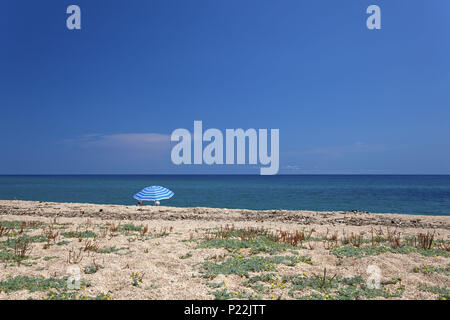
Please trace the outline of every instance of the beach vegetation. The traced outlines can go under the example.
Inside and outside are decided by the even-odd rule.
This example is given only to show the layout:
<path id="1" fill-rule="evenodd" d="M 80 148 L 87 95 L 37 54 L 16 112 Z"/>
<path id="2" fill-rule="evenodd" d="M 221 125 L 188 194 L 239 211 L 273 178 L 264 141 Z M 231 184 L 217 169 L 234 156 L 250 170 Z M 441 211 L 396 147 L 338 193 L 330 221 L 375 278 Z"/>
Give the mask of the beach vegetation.
<path id="1" fill-rule="evenodd" d="M 96 263 L 95 260 L 94 260 L 92 264 L 85 266 L 83 270 L 85 274 L 92 274 L 96 273 L 99 269 L 103 269 L 105 267 L 101 265 Z"/>
<path id="2" fill-rule="evenodd" d="M 422 273 L 426 274 L 437 273 L 446 274 L 444 275 L 450 276 L 450 265 L 449 265 L 445 267 L 438 267 L 424 264 L 423 266 L 413 268 L 413 272 L 416 273 Z"/>
<path id="3" fill-rule="evenodd" d="M 26 243 L 30 244 L 31 243 L 46 242 L 47 240 L 44 236 L 40 235 L 30 236 L 26 234 L 25 234 L 15 237 L 8 237 L 8 239 L 2 242 L 1 243 L 2 246 L 5 246 L 10 248 L 14 248 L 18 246 L 22 245 Z"/>
<path id="4" fill-rule="evenodd" d="M 123 250 L 127 250 L 130 248 L 128 247 L 123 247 L 117 248 L 116 246 L 112 246 L 110 247 L 105 247 L 100 249 L 99 248 L 97 252 L 99 253 L 106 254 L 114 253 L 119 254 L 120 251 Z"/>
<path id="5" fill-rule="evenodd" d="M 266 253 L 274 254 L 288 250 L 295 251 L 303 247 L 303 243 L 309 239 L 314 230 L 304 230 L 288 231 L 278 230 L 274 232 L 261 228 L 247 228 L 237 229 L 233 226 L 226 225 L 225 227 L 221 227 L 217 230 L 208 231 L 206 235 L 202 239 L 190 241 L 197 241 L 197 248 L 224 248 L 231 252 L 235 252 L 243 249 L 250 248 L 250 254 Z"/>
<path id="6" fill-rule="evenodd" d="M 69 289 L 66 281 L 68 277 L 59 278 L 54 260 L 67 264 L 79 264 L 82 273 L 95 282 L 105 276 L 102 270 L 112 263 L 117 263 L 117 255 L 130 255 L 120 269 L 120 277 L 128 281 L 130 287 L 141 287 L 147 291 L 158 287 L 153 283 L 145 283 L 143 273 L 131 272 L 144 252 L 155 256 L 162 253 L 158 245 L 165 245 L 165 240 L 148 241 L 172 235 L 171 240 L 184 242 L 175 244 L 183 247 L 175 259 L 191 271 L 187 277 L 203 278 L 203 284 L 210 296 L 219 299 L 312 299 L 333 300 L 414 298 L 419 290 L 427 298 L 447 300 L 449 296 L 448 286 L 442 286 L 450 275 L 450 266 L 442 262 L 449 257 L 450 242 L 444 229 L 428 230 L 422 228 L 415 232 L 410 229 L 387 228 L 383 227 L 341 229 L 323 226 L 318 232 L 311 228 L 285 230 L 257 227 L 227 225 L 214 228 L 197 227 L 174 233 L 172 226 L 162 227 L 137 221 L 96 224 L 89 219 L 61 224 L 52 219 L 50 223 L 19 221 L 0 221 L 0 260 L 3 272 L 0 283 L 0 292 L 7 293 L 18 291 L 39 293 L 32 296 L 50 300 L 110 300 L 112 292 L 103 293 L 104 288 L 84 294 L 82 289 Z M 401 261 L 412 260 L 420 263 L 391 266 L 403 277 L 383 278 L 377 290 L 369 287 L 356 259 L 386 254 L 418 254 L 432 259 L 423 259 L 422 264 L 417 257 L 396 257 Z M 23 275 L 24 270 L 48 272 L 47 276 Z M 317 252 L 318 258 L 313 265 L 310 255 L 314 258 Z M 404 284 L 408 284 L 410 290 L 406 294 Z M 377 261 L 383 262 L 383 257 L 377 257 Z M 351 277 L 344 277 L 356 270 Z M 322 261 L 326 261 L 326 270 Z"/>
<path id="7" fill-rule="evenodd" d="M 248 278 L 248 280 L 242 283 L 245 286 L 251 286 L 259 282 L 270 283 L 272 283 L 276 281 L 276 274 L 272 272 L 270 273 L 266 273 L 253 276 Z"/>
<path id="8" fill-rule="evenodd" d="M 27 290 L 30 292 L 41 291 L 45 291 L 51 289 L 63 289 L 67 287 L 67 279 L 63 278 L 59 279 L 51 277 L 50 278 L 46 278 L 42 276 L 35 277 L 23 276 L 16 276 L 14 277 L 8 276 L 6 280 L 0 282 L 0 292 L 10 293 L 10 292 L 22 290 Z"/>
<path id="9" fill-rule="evenodd" d="M 432 248 L 428 249 L 418 248 L 410 246 L 404 246 L 396 248 L 385 246 L 370 246 L 356 247 L 347 245 L 347 246 L 332 248 L 330 252 L 340 258 L 345 257 L 361 258 L 371 256 L 375 256 L 380 254 L 389 252 L 396 254 L 403 254 L 418 253 L 425 256 L 441 256 L 448 257 L 448 252 L 438 248 Z"/>
<path id="10" fill-rule="evenodd" d="M 379 297 L 390 298 L 401 297 L 406 287 L 401 285 L 396 288 L 390 288 L 383 286 L 380 288 L 370 288 L 366 285 L 366 281 L 361 276 L 357 276 L 348 278 L 338 276 L 335 274 L 331 276 L 326 276 L 326 268 L 323 275 L 315 275 L 309 276 L 305 275 L 285 276 L 282 281 L 288 288 L 290 296 L 303 300 L 348 300 L 371 299 Z M 306 290 L 311 291 L 306 296 L 301 294 Z"/>
<path id="11" fill-rule="evenodd" d="M 49 248 L 51 244 L 51 243 L 56 244 L 56 242 L 60 234 L 59 232 L 55 230 L 53 225 L 49 225 L 48 227 L 43 229 L 42 234 L 42 236 L 46 238 L 47 243 L 45 247 L 45 248 Z"/>
<path id="12" fill-rule="evenodd" d="M 24 264 L 24 260 L 28 259 L 29 257 L 23 253 L 19 255 L 15 252 L 12 250 L 4 248 L 0 249 L 0 261 L 4 263 L 11 263 L 19 265 Z"/>
<path id="13" fill-rule="evenodd" d="M 9 229 L 22 230 L 32 229 L 36 229 L 43 225 L 43 223 L 39 221 L 27 221 L 15 220 L 7 221 L 9 220 L 4 220 L 0 222 L 1 226 Z"/>
<path id="14" fill-rule="evenodd" d="M 204 277 L 210 277 L 214 278 L 217 274 L 235 274 L 248 277 L 250 272 L 260 272 L 269 271 L 273 272 L 277 270 L 276 267 L 277 264 L 283 264 L 289 266 L 295 266 L 296 264 L 302 262 L 311 264 L 311 258 L 307 257 L 287 256 L 272 256 L 266 257 L 258 256 L 244 257 L 238 254 L 234 254 L 221 263 L 216 263 L 209 261 L 204 262 L 201 267 L 201 275 Z"/>
<path id="15" fill-rule="evenodd" d="M 157 284 L 153 282 L 153 283 L 148 286 L 145 287 L 146 290 L 153 290 L 158 288 L 158 285 Z"/>
<path id="16" fill-rule="evenodd" d="M 84 249 L 80 248 L 77 250 L 73 249 L 75 248 L 70 248 L 68 252 L 68 258 L 67 262 L 70 264 L 76 264 L 80 263 L 83 259 L 83 250 Z"/>
<path id="17" fill-rule="evenodd" d="M 85 230 L 87 231 L 73 231 L 63 232 L 62 235 L 66 238 L 76 238 L 80 239 L 85 238 L 95 238 L 99 236 L 94 232 L 89 230 Z"/>
<path id="18" fill-rule="evenodd" d="M 56 259 L 60 259 L 59 258 L 58 256 L 47 256 L 43 258 L 44 261 L 48 261 Z"/>
<path id="19" fill-rule="evenodd" d="M 222 288 L 224 289 L 219 289 L 215 291 L 212 291 L 211 293 L 215 298 L 217 300 L 226 300 L 230 299 L 235 298 L 235 294 L 234 296 L 233 293 L 228 291 L 227 288 Z"/>
<path id="20" fill-rule="evenodd" d="M 68 283 L 68 277 L 57 278 L 53 277 L 46 278 L 42 275 L 34 277 L 20 275 L 15 277 L 9 276 L 4 280 L 0 282 L 0 291 L 8 294 L 12 292 L 25 290 L 29 292 L 46 291 L 50 290 L 44 299 L 55 300 L 109 300 L 110 298 L 109 294 L 98 294 L 97 296 L 93 297 L 82 295 L 73 290 L 69 290 L 67 283 Z M 90 283 L 81 280 L 81 287 L 86 288 L 90 286 Z"/>
<path id="21" fill-rule="evenodd" d="M 132 272 L 134 273 L 131 273 L 130 277 L 133 286 L 138 287 L 143 283 L 144 274 L 142 273 L 136 272 Z"/>
<path id="22" fill-rule="evenodd" d="M 222 282 L 217 283 L 215 282 L 205 282 L 204 284 L 211 288 L 219 288 L 224 286 L 224 283 Z"/>
<path id="23" fill-rule="evenodd" d="M 442 286 L 435 286 L 425 285 L 421 285 L 419 288 L 419 290 L 436 294 L 438 295 L 438 299 L 441 300 L 449 300 L 450 298 L 450 287 L 449 289 L 446 285 Z"/>
<path id="24" fill-rule="evenodd" d="M 192 253 L 190 252 L 186 253 L 186 254 L 179 257 L 181 259 L 187 259 L 191 257 L 192 257 Z"/>
<path id="25" fill-rule="evenodd" d="M 117 230 L 117 231 L 126 233 L 133 232 L 140 232 L 145 228 L 141 225 L 139 226 L 133 225 L 135 224 L 127 223 L 129 224 L 120 225 Z"/>
<path id="26" fill-rule="evenodd" d="M 47 296 L 42 300 L 111 300 L 111 296 L 109 294 L 101 293 L 97 294 L 96 296 L 92 296 L 80 294 L 76 292 L 57 292 L 51 291 L 47 293 Z"/>
<path id="27" fill-rule="evenodd" d="M 0 237 L 3 236 L 8 235 L 13 229 L 6 227 L 0 224 Z"/>
<path id="28" fill-rule="evenodd" d="M 83 245 L 83 251 L 98 252 L 99 248 L 99 243 L 96 241 L 90 239 L 86 239 Z"/>
<path id="29" fill-rule="evenodd" d="M 234 299 L 253 300 L 261 300 L 262 296 L 257 293 L 253 293 L 244 291 L 233 291 L 226 289 L 228 288 L 222 288 L 224 289 L 219 289 L 210 293 L 213 295 L 216 300 L 225 300 Z"/>

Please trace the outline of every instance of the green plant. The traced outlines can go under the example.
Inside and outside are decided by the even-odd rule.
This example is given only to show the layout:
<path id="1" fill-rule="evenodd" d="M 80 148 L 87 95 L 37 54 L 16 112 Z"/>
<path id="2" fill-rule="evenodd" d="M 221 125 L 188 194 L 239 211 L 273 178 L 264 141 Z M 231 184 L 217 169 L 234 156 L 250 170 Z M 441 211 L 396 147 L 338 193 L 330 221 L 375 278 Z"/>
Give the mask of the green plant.
<path id="1" fill-rule="evenodd" d="M 10 238 L 9 238 L 1 243 L 2 245 L 6 247 L 13 248 L 17 247 L 17 245 L 22 245 L 25 243 L 32 243 L 45 242 L 48 240 L 43 236 L 41 235 L 31 236 L 24 234 L 16 237 Z"/>
<path id="2" fill-rule="evenodd" d="M 405 245 L 396 248 L 384 246 L 369 246 L 355 247 L 346 245 L 342 247 L 332 248 L 330 252 L 340 258 L 345 257 L 349 257 L 360 258 L 369 256 L 373 256 L 388 252 L 400 254 L 407 254 L 415 252 L 425 256 L 448 256 L 448 252 L 441 249 L 435 248 L 424 249 L 422 248 L 416 248 L 411 246 Z"/>
<path id="3" fill-rule="evenodd" d="M 85 238 L 95 238 L 99 236 L 95 233 L 95 232 L 87 230 L 82 232 L 78 231 L 74 231 L 64 232 L 61 234 L 66 238 L 80 238 L 78 239 Z"/>
<path id="4" fill-rule="evenodd" d="M 427 265 L 425 264 L 422 266 L 413 268 L 413 272 L 418 273 L 423 273 L 427 274 L 432 273 L 441 273 L 450 276 L 450 265 L 446 267 L 436 267 L 431 265 Z"/>
<path id="5" fill-rule="evenodd" d="M 283 281 L 289 288 L 289 295 L 293 296 L 307 289 L 314 291 L 308 295 L 300 296 L 299 299 L 316 300 L 355 300 L 363 298 L 368 299 L 372 299 L 378 297 L 392 298 L 393 297 L 401 297 L 404 291 L 404 286 L 401 286 L 394 290 L 391 290 L 385 287 L 382 287 L 378 289 L 367 287 L 365 280 L 360 276 L 349 278 L 344 278 L 337 276 L 327 277 L 324 271 L 324 276 L 310 276 L 302 275 L 283 277 Z"/>
<path id="6" fill-rule="evenodd" d="M 123 224 L 125 225 L 120 225 L 117 230 L 120 232 L 124 232 L 126 233 L 132 231 L 140 232 L 145 228 L 142 226 L 137 226 L 133 224 Z"/>
<path id="7" fill-rule="evenodd" d="M 29 258 L 28 256 L 19 256 L 14 252 L 12 252 L 12 250 L 4 248 L 1 248 L 0 251 L 0 261 L 3 262 L 11 262 L 19 264 L 23 264 L 23 260 L 25 260 Z"/>
<path id="8" fill-rule="evenodd" d="M 0 225 L 1 224 L 4 227 L 11 229 L 19 229 L 17 230 L 24 229 L 35 229 L 42 225 L 44 223 L 37 221 L 1 221 Z"/>
<path id="9" fill-rule="evenodd" d="M 100 293 L 96 295 L 98 296 L 91 296 L 78 294 L 75 292 L 58 292 L 50 291 L 47 295 L 47 297 L 43 299 L 46 300 L 111 300 L 111 296 L 108 294 Z"/>
<path id="10" fill-rule="evenodd" d="M 242 283 L 245 286 L 250 286 L 254 284 L 259 282 L 263 282 L 267 283 L 274 282 L 276 277 L 275 273 L 267 273 L 265 274 L 257 275 L 249 278 L 248 280 Z"/>
<path id="11" fill-rule="evenodd" d="M 151 290 L 156 289 L 159 287 L 154 283 L 153 282 L 150 286 L 146 286 L 145 289 L 147 290 Z"/>
<path id="12" fill-rule="evenodd" d="M 49 289 L 62 289 L 66 288 L 66 278 L 59 279 L 55 278 L 47 278 L 47 279 L 42 276 L 37 277 L 19 276 L 11 277 L 9 275 L 5 281 L 0 281 L 0 292 L 10 293 L 10 292 L 22 290 L 27 290 L 31 292 L 40 291 L 45 291 Z"/>
<path id="13" fill-rule="evenodd" d="M 46 261 L 49 261 L 54 259 L 58 259 L 58 257 L 56 256 L 48 256 L 43 258 L 45 262 Z"/>
<path id="14" fill-rule="evenodd" d="M 239 298 L 237 299 L 254 300 L 261 299 L 261 297 L 258 293 L 254 293 L 242 292 L 238 291 L 230 292 L 227 288 L 223 288 L 212 292 L 210 292 L 215 298 L 217 300 L 223 300 L 234 299 Z"/>
<path id="15" fill-rule="evenodd" d="M 211 292 L 211 293 L 215 298 L 217 300 L 227 300 L 235 297 L 232 293 L 228 292 L 227 288 L 223 288 L 225 289 L 221 289 Z"/>
<path id="16" fill-rule="evenodd" d="M 210 282 L 205 282 L 204 284 L 211 288 L 219 288 L 223 286 L 224 286 L 223 282 L 218 283 Z"/>
<path id="17" fill-rule="evenodd" d="M 192 253 L 189 252 L 187 253 L 186 254 L 179 257 L 181 259 L 186 259 L 192 257 Z"/>
<path id="18" fill-rule="evenodd" d="M 117 254 L 122 250 L 126 250 L 130 249 L 127 247 L 123 247 L 117 248 L 114 246 L 110 246 L 112 247 L 106 247 L 98 250 L 97 252 L 99 253 L 106 254 L 113 253 L 117 253 Z"/>
<path id="19" fill-rule="evenodd" d="M 95 260 L 94 260 L 92 264 L 85 266 L 83 270 L 85 274 L 93 274 L 97 272 L 100 269 L 105 268 L 101 265 L 96 263 Z"/>
<path id="20" fill-rule="evenodd" d="M 438 299 L 441 300 L 449 300 L 450 298 L 450 288 L 444 285 L 443 287 L 437 286 L 436 286 L 423 285 L 419 287 L 419 290 L 433 293 L 438 295 Z"/>
<path id="21" fill-rule="evenodd" d="M 207 261 L 202 264 L 202 276 L 207 277 L 211 277 L 211 275 L 224 274 L 236 274 L 248 277 L 249 272 L 277 271 L 275 265 L 282 263 L 286 265 L 293 266 L 300 262 L 311 263 L 311 259 L 308 257 L 282 256 L 269 257 L 253 256 L 245 259 L 243 256 L 234 254 L 231 257 L 219 264 L 213 262 Z"/>
<path id="22" fill-rule="evenodd" d="M 322 291 L 327 292 L 331 289 L 335 289 L 339 287 L 339 279 L 336 278 L 336 276 L 328 277 L 326 275 L 326 271 L 324 271 L 324 276 L 318 275 L 307 277 L 306 275 L 302 275 L 288 276 L 282 277 L 282 283 L 290 284 L 289 290 L 290 296 L 296 291 L 302 291 L 307 288 L 309 288 Z"/>
<path id="23" fill-rule="evenodd" d="M 138 272 L 133 272 L 132 274 L 131 272 L 130 278 L 132 281 L 133 286 L 134 286 L 138 287 L 143 281 L 144 274 L 142 274 Z"/>
<path id="24" fill-rule="evenodd" d="M 133 284 L 133 286 L 138 287 L 143 282 L 144 278 L 144 274 L 142 273 L 137 272 L 133 272 L 132 274 L 131 272 L 130 278 Z"/>

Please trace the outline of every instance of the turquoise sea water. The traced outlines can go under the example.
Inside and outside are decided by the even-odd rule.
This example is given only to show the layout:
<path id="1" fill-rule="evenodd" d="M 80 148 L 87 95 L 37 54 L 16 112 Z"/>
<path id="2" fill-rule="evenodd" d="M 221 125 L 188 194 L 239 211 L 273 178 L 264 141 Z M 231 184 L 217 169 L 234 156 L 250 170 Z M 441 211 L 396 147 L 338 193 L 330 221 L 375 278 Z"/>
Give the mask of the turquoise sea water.
<path id="1" fill-rule="evenodd" d="M 296 209 L 328 211 L 355 210 L 383 213 L 384 212 L 435 215 L 450 215 L 450 175 L 288 175 L 266 176 L 244 175 L 94 175 L 72 176 L 0 176 L 0 199 L 36 200 L 43 201 L 97 203 L 134 205 L 136 201 L 131 197 L 146 186 L 157 185 L 165 186 L 175 192 L 174 198 L 162 201 L 162 205 L 185 207 L 190 206 L 200 206 L 225 208 L 272 209 Z"/>

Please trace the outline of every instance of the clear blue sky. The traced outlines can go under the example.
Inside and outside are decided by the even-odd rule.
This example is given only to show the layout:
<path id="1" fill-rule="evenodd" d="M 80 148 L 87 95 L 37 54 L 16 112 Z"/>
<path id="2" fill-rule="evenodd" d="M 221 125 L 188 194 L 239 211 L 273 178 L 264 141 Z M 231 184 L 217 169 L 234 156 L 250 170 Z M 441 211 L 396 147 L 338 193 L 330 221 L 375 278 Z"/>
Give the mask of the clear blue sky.
<path id="1" fill-rule="evenodd" d="M 130 173 L 260 173 L 256 166 L 215 167 L 173 166 L 167 138 L 175 128 L 192 129 L 194 120 L 202 120 L 205 128 L 280 128 L 280 173 L 435 173 L 450 174 L 450 1 L 442 0 L 369 0 L 315 1 L 286 0 L 279 1 L 257 0 L 189 0 L 115 1 L 109 0 L 37 1 L 3 0 L 0 5 L 0 174 Z M 70 31 L 66 28 L 66 7 L 71 4 L 80 5 L 82 13 L 82 30 Z M 382 12 L 382 30 L 371 31 L 366 28 L 366 8 L 371 4 L 380 5 Z"/>

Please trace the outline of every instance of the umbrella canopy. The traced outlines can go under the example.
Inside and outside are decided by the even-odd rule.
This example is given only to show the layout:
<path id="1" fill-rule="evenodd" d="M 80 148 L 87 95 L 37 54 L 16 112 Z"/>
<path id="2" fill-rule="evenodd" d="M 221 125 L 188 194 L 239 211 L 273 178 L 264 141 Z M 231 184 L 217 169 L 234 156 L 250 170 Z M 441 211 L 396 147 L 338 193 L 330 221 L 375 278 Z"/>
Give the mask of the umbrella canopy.
<path id="1" fill-rule="evenodd" d="M 142 200 L 153 201 L 162 200 L 171 198 L 174 194 L 171 190 L 168 189 L 161 186 L 150 186 L 152 187 L 147 187 L 138 193 L 134 195 L 135 200 L 144 201 Z"/>

